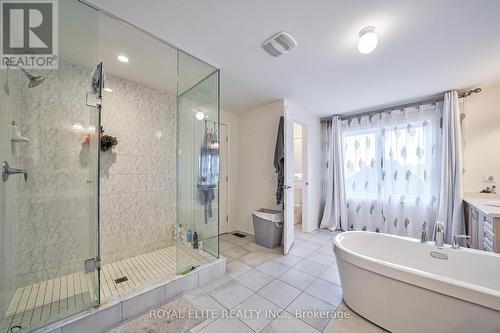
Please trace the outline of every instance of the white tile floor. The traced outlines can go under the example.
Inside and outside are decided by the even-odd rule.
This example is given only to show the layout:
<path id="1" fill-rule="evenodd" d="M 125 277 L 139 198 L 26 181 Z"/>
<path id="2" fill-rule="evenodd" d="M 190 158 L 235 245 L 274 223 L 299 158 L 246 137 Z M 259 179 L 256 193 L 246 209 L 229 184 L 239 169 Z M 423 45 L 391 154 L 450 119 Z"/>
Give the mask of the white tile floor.
<path id="1" fill-rule="evenodd" d="M 347 333 L 384 332 L 384 330 L 364 319 L 348 308 L 342 301 L 342 292 L 334 255 L 330 244 L 335 234 L 328 231 L 319 231 L 303 233 L 296 229 L 296 239 L 289 255 L 283 255 L 280 247 L 272 250 L 256 245 L 253 237 L 241 238 L 226 234 L 221 236 L 221 254 L 228 258 L 227 273 L 224 277 L 195 289 L 161 307 L 167 311 L 177 308 L 182 312 L 187 308 L 198 310 L 216 310 L 215 316 L 208 315 L 201 318 L 190 318 L 186 316 L 175 320 L 164 318 L 150 318 L 149 313 L 112 330 L 113 333 L 138 332 L 187 332 L 194 333 L 265 332 L 302 333 L 306 332 Z M 341 312 L 349 317 L 342 320 L 331 318 L 311 318 L 312 310 L 334 313 Z M 231 318 L 230 314 L 236 314 L 236 318 Z"/>

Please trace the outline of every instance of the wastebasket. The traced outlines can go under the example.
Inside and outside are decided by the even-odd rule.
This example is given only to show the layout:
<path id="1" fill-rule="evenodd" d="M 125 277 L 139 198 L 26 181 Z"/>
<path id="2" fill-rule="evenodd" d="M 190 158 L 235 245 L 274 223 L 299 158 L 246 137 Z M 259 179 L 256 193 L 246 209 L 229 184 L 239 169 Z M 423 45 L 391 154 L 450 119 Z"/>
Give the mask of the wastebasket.
<path id="1" fill-rule="evenodd" d="M 281 244 L 283 225 L 283 211 L 272 210 L 270 209 L 261 208 L 261 209 L 253 211 L 253 222 L 255 237 L 256 244 L 269 248 L 273 248 Z"/>

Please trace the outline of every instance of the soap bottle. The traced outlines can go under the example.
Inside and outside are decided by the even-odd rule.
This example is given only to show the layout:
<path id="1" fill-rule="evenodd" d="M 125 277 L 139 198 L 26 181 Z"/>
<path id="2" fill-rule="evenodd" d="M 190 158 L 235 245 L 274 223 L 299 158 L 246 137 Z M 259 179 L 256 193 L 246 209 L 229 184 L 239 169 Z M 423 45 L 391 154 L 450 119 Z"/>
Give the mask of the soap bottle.
<path id="1" fill-rule="evenodd" d="M 198 247 L 198 237 L 197 232 L 194 232 L 193 237 L 193 249 L 197 249 Z"/>
<path id="2" fill-rule="evenodd" d="M 178 233 L 178 239 L 180 242 L 184 242 L 184 229 L 182 225 L 180 223 Z"/>
<path id="3" fill-rule="evenodd" d="M 193 240 L 192 233 L 193 232 L 189 229 L 186 234 L 186 238 L 188 243 L 191 243 Z"/>

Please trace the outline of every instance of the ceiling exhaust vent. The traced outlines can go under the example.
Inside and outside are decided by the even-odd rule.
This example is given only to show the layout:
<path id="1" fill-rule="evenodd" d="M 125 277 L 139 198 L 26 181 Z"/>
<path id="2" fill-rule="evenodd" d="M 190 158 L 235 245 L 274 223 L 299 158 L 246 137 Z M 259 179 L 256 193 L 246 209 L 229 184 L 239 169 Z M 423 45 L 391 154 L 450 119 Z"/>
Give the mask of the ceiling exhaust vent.
<path id="1" fill-rule="evenodd" d="M 263 49 L 271 55 L 275 57 L 285 54 L 289 51 L 297 46 L 297 43 L 293 37 L 288 34 L 284 32 L 279 32 L 268 39 L 262 43 Z"/>

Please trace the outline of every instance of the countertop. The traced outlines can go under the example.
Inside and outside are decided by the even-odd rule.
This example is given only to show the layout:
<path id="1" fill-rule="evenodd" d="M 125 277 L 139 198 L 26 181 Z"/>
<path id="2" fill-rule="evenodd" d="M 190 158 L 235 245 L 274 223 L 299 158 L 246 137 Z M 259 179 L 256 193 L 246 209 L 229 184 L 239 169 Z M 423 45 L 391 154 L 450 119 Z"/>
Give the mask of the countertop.
<path id="1" fill-rule="evenodd" d="M 500 194 L 478 193 L 464 193 L 464 201 L 470 205 L 481 211 L 481 212 L 485 214 L 496 218 L 500 218 Z M 489 204 L 494 204 L 499 206 L 487 205 Z"/>

